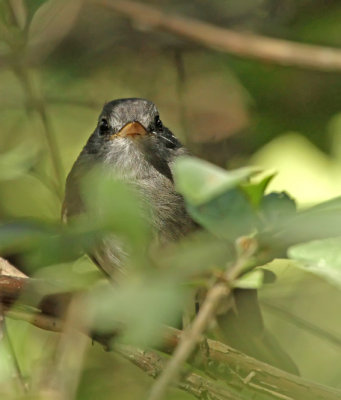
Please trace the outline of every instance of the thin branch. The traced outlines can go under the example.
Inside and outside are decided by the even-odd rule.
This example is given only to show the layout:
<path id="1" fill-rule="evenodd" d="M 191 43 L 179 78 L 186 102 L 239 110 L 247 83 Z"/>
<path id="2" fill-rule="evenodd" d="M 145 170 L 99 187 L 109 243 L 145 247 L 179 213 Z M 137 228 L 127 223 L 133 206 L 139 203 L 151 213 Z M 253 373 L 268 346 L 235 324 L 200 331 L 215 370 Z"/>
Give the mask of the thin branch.
<path id="1" fill-rule="evenodd" d="M 218 309 L 224 300 L 227 301 L 231 292 L 231 288 L 230 284 L 240 275 L 247 261 L 256 249 L 254 240 L 247 238 L 241 238 L 236 243 L 237 249 L 240 253 L 234 265 L 227 269 L 223 277 L 225 281 L 216 283 L 208 292 L 204 301 L 192 323 L 184 332 L 174 352 L 173 356 L 152 388 L 150 395 L 147 400 L 161 400 L 164 396 L 169 385 L 179 379 L 181 368 L 196 348 L 202 339 L 202 335 L 206 331 L 210 324 L 215 318 Z"/>
<path id="2" fill-rule="evenodd" d="M 19 64 L 12 68 L 21 84 L 26 98 L 26 107 L 28 112 L 32 109 L 37 113 L 42 123 L 47 146 L 51 157 L 51 162 L 55 177 L 55 190 L 60 200 L 63 198 L 64 174 L 60 151 L 57 142 L 55 133 L 50 120 L 44 100 L 34 89 L 31 79 L 28 73 L 27 66 Z"/>
<path id="3" fill-rule="evenodd" d="M 114 1 L 106 0 L 94 0 L 94 3 L 123 15 L 142 25 L 157 30 L 163 30 L 198 43 L 202 45 L 216 50 L 233 54 L 237 56 L 256 59 L 272 63 L 288 66 L 292 66 L 324 71 L 341 71 L 341 50 L 336 48 L 319 46 L 298 43 L 290 41 L 270 38 L 264 36 L 248 33 L 243 33 L 220 27 L 191 18 L 167 14 L 151 6 L 138 2 L 126 0 L 118 0 Z"/>
<path id="4" fill-rule="evenodd" d="M 11 340 L 8 334 L 5 320 L 3 320 L 2 323 L 2 331 L 3 339 L 5 339 L 6 345 L 11 362 L 12 365 L 14 369 L 14 375 L 19 385 L 21 390 L 24 394 L 28 392 L 28 386 L 22 374 L 21 370 L 15 350 Z"/>
<path id="5" fill-rule="evenodd" d="M 8 261 L 3 258 L 0 257 L 0 276 L 3 275 L 10 276 L 11 278 L 15 277 L 19 277 L 26 278 L 28 277 L 22 272 L 9 263 Z"/>
<path id="6" fill-rule="evenodd" d="M 182 366 L 195 349 L 201 340 L 203 334 L 214 317 L 217 309 L 223 299 L 226 299 L 230 292 L 229 288 L 224 283 L 219 283 L 212 288 L 207 294 L 206 298 L 191 326 L 185 330 L 174 352 L 173 356 L 160 375 L 152 389 L 148 400 L 158 400 L 162 399 L 166 392 L 169 385 L 179 379 Z"/>

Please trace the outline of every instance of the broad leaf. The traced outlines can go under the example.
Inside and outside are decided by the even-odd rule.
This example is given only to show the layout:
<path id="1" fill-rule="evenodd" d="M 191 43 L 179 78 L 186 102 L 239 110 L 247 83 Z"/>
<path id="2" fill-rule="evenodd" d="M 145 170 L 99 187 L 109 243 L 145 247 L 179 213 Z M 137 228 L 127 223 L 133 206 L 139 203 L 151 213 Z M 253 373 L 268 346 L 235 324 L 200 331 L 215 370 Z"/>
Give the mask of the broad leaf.
<path id="1" fill-rule="evenodd" d="M 128 240 L 130 244 L 137 249 L 145 249 L 150 237 L 149 220 L 151 216 L 148 204 L 133 187 L 109 174 L 105 173 L 100 169 L 95 169 L 86 177 L 83 183 L 83 190 L 85 198 L 88 217 L 88 230 L 97 230 L 108 231 L 118 235 Z"/>
<path id="2" fill-rule="evenodd" d="M 258 289 L 263 286 L 264 276 L 264 271 L 260 269 L 257 269 L 245 274 L 238 279 L 233 283 L 233 287 L 237 288 L 248 289 Z"/>
<path id="3" fill-rule="evenodd" d="M 184 300 L 184 294 L 183 289 L 169 279 L 157 279 L 150 275 L 149 278 L 137 281 L 126 282 L 125 284 L 114 288 L 110 285 L 103 285 L 93 292 L 90 306 L 94 316 L 94 322 L 97 329 L 104 332 L 124 327 L 122 340 L 127 341 L 129 344 L 134 343 L 145 346 L 151 343 L 155 344 L 155 340 L 161 339 L 161 324 L 173 324 L 178 322 L 181 318 L 181 312 Z"/>
<path id="4" fill-rule="evenodd" d="M 81 0 L 48 0 L 40 6 L 33 16 L 28 32 L 28 57 L 35 62 L 44 58 L 51 52 L 70 31 L 74 24 L 81 8 L 83 1 Z"/>
<path id="5" fill-rule="evenodd" d="M 301 262 L 298 266 L 303 269 L 319 276 L 323 278 L 331 284 L 341 289 L 341 237 L 332 238 L 321 240 L 317 240 L 293 246 L 287 251 L 290 258 L 295 259 Z"/>
<path id="6" fill-rule="evenodd" d="M 267 187 L 275 175 L 275 173 L 274 173 L 267 175 L 257 182 L 248 182 L 241 185 L 242 190 L 247 194 L 252 204 L 257 208 L 260 204 L 263 198 L 264 193 Z"/>
<path id="7" fill-rule="evenodd" d="M 227 171 L 208 162 L 192 157 L 185 156 L 177 160 L 174 166 L 174 172 L 176 188 L 185 198 L 190 204 L 196 205 L 200 205 L 229 190 L 235 187 L 240 183 L 252 175 L 256 170 L 255 168 L 244 168 L 232 171 Z"/>
<path id="8" fill-rule="evenodd" d="M 256 229 L 257 223 L 257 217 L 252 206 L 244 193 L 238 188 L 228 191 L 214 198 L 210 201 L 204 204 L 197 206 L 190 204 L 188 206 L 188 210 L 191 215 L 198 223 L 217 236 L 223 238 L 230 240 L 234 240 L 236 237 L 250 234 Z"/>
<path id="9" fill-rule="evenodd" d="M 17 178 L 28 172 L 32 167 L 36 164 L 38 156 L 38 148 L 30 143 L 24 143 L 16 147 L 5 153 L 0 154 L 0 180 L 12 180 Z"/>
<path id="10" fill-rule="evenodd" d="M 253 207 L 247 196 L 239 186 L 239 184 L 246 181 L 256 170 L 252 168 L 241 169 L 232 171 L 228 171 L 201 160 L 191 157 L 183 157 L 175 163 L 174 170 L 175 181 L 177 190 L 183 195 L 186 201 L 188 210 L 194 220 L 211 232 L 220 237 L 227 239 L 233 239 L 241 235 L 246 235 L 250 233 L 255 229 L 257 216 L 256 218 Z"/>
<path id="11" fill-rule="evenodd" d="M 13 14 L 16 20 L 17 25 L 23 30 L 26 24 L 27 16 L 27 12 L 26 5 L 24 0 L 10 0 L 9 4 L 10 4 Z"/>

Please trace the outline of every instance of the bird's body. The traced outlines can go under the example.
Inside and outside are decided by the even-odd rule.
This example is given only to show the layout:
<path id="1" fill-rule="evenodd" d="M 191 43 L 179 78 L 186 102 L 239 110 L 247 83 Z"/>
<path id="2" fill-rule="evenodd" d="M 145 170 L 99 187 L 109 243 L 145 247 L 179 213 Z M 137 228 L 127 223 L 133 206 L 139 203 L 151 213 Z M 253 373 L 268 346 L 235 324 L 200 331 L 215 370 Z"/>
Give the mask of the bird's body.
<path id="1" fill-rule="evenodd" d="M 186 210 L 183 197 L 175 189 L 172 174 L 172 168 L 176 158 L 186 153 L 185 149 L 169 130 L 160 122 L 158 110 L 152 102 L 142 99 L 121 99 L 106 104 L 99 118 L 98 125 L 76 161 L 67 179 L 63 214 L 63 218 L 67 220 L 71 217 L 85 211 L 80 188 L 81 182 L 85 174 L 95 165 L 99 165 L 108 173 L 112 172 L 115 178 L 120 178 L 137 190 L 140 196 L 149 206 L 151 213 L 148 217 L 156 240 L 161 244 L 177 240 L 196 228 L 195 222 L 191 219 Z M 97 262 L 106 273 L 112 275 L 115 271 L 115 267 L 121 269 L 125 251 L 115 238 L 111 237 L 103 240 L 102 245 L 98 247 L 93 255 Z"/>

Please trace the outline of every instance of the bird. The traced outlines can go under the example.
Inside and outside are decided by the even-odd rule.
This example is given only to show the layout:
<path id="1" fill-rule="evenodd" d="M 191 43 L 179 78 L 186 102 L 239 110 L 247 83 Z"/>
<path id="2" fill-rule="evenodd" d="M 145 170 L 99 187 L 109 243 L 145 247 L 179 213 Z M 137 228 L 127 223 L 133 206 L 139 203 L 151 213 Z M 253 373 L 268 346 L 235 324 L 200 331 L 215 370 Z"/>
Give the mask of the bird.
<path id="1" fill-rule="evenodd" d="M 106 171 L 114 171 L 116 178 L 121 179 L 137 189 L 142 198 L 150 205 L 151 212 L 150 225 L 158 243 L 163 244 L 176 241 L 197 229 L 198 225 L 189 215 L 186 208 L 184 198 L 175 189 L 172 170 L 175 160 L 179 157 L 189 152 L 166 126 L 161 121 L 160 114 L 155 104 L 146 99 L 138 98 L 125 98 L 111 101 L 105 104 L 99 116 L 96 127 L 73 166 L 66 180 L 65 195 L 62 212 L 63 221 L 68 221 L 73 217 L 85 212 L 84 200 L 81 193 L 81 187 L 82 181 L 87 172 L 95 165 L 102 165 Z M 103 243 L 99 245 L 91 256 L 99 266 L 107 275 L 114 277 L 124 272 L 124 261 L 126 257 L 126 252 L 120 241 L 113 237 L 103 238 Z"/>
<path id="2" fill-rule="evenodd" d="M 183 196 L 175 190 L 173 175 L 174 162 L 180 157 L 190 153 L 162 121 L 158 110 L 154 103 L 146 99 L 136 98 L 125 98 L 111 101 L 105 104 L 99 116 L 96 127 L 73 166 L 66 180 L 65 197 L 62 210 L 63 220 L 67 222 L 73 217 L 86 212 L 80 188 L 83 176 L 95 165 L 100 165 L 106 170 L 115 172 L 115 176 L 135 187 L 151 208 L 150 226 L 160 245 L 178 241 L 201 228 L 198 223 L 194 221 L 187 210 Z M 264 324 L 257 299 L 256 291 L 240 290 L 236 293 L 235 303 L 236 307 L 218 318 L 223 338 L 227 344 L 232 344 L 247 354 L 293 373 L 297 373 L 297 368 L 291 359 L 275 340 L 264 330 Z M 96 263 L 110 278 L 119 273 L 124 273 L 124 264 L 126 253 L 121 242 L 114 237 L 109 237 L 103 239 L 90 256 Z"/>

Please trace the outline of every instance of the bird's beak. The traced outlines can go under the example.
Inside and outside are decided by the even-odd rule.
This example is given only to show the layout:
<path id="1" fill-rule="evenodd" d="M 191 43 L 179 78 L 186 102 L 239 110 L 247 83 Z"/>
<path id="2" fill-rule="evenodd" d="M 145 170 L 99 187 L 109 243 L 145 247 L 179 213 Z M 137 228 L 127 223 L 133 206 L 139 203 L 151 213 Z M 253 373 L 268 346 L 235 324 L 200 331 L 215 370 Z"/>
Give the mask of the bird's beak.
<path id="1" fill-rule="evenodd" d="M 128 137 L 143 136 L 147 134 L 147 130 L 138 122 L 134 121 L 135 122 L 130 122 L 125 125 L 117 134 L 111 136 L 111 139 L 118 136 L 121 137 Z"/>

